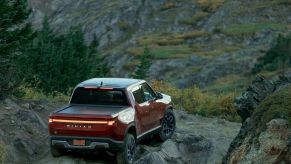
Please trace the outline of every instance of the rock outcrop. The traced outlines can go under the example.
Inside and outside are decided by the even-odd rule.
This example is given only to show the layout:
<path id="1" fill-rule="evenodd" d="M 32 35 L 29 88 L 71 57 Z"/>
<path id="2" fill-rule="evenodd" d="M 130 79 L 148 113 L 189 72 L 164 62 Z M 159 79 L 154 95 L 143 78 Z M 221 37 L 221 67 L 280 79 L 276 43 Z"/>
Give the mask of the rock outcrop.
<path id="1" fill-rule="evenodd" d="M 290 122 L 291 118 L 291 95 L 290 78 L 283 76 L 279 76 L 271 80 L 268 80 L 261 76 L 256 78 L 248 89 L 240 96 L 236 100 L 236 108 L 242 119 L 243 123 L 239 133 L 232 142 L 227 154 L 224 158 L 223 163 L 240 163 L 238 162 L 247 163 L 287 163 L 291 161 L 290 143 L 291 139 L 291 126 Z"/>

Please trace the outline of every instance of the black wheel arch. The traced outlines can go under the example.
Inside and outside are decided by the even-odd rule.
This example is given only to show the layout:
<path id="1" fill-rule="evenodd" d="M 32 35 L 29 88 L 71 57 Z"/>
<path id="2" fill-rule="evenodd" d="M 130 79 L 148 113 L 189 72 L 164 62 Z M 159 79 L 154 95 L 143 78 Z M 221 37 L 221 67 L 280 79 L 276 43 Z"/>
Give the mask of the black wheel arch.
<path id="1" fill-rule="evenodd" d="M 165 111 L 170 110 L 172 110 L 172 112 L 174 108 L 172 104 L 170 104 L 166 107 Z"/>
<path id="2" fill-rule="evenodd" d="M 136 141 L 137 139 L 137 133 L 136 129 L 135 122 L 130 123 L 127 127 L 126 132 L 125 134 L 129 133 L 133 135 L 135 138 Z"/>

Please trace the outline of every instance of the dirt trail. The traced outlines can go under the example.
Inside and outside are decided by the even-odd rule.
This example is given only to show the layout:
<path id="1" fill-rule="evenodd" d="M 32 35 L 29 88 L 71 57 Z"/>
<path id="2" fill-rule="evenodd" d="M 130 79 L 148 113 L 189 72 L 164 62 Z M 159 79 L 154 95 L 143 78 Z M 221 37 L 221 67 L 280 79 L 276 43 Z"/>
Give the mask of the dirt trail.
<path id="1" fill-rule="evenodd" d="M 13 163 L 58 164 L 68 164 L 115 163 L 114 158 L 104 153 L 78 154 L 71 154 L 58 158 L 54 158 L 50 155 L 48 142 L 47 125 L 47 118 L 50 112 L 65 104 L 59 103 L 51 103 L 44 101 L 25 101 L 13 99 L 7 99 L 0 102 L 0 141 L 1 145 L 5 150 L 5 159 L 4 163 Z M 199 163 L 219 163 L 226 152 L 230 143 L 238 132 L 241 124 L 226 121 L 221 119 L 201 117 L 201 116 L 190 115 L 182 111 L 175 111 L 177 122 L 177 128 L 172 140 L 162 143 L 153 140 L 147 144 L 141 143 L 138 148 L 138 159 L 135 163 L 145 163 L 149 162 L 162 163 L 194 163 L 200 161 Z"/>

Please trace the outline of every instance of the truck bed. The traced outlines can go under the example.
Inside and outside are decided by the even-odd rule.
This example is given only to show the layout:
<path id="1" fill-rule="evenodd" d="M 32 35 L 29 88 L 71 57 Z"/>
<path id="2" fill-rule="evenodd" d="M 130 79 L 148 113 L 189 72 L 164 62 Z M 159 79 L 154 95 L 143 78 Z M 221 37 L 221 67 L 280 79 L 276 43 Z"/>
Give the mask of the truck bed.
<path id="1" fill-rule="evenodd" d="M 61 114 L 79 115 L 90 115 L 107 116 L 113 116 L 124 109 L 128 107 L 126 106 L 111 106 L 105 105 L 107 106 L 95 105 L 70 105 L 66 107 L 56 112 L 56 113 Z"/>

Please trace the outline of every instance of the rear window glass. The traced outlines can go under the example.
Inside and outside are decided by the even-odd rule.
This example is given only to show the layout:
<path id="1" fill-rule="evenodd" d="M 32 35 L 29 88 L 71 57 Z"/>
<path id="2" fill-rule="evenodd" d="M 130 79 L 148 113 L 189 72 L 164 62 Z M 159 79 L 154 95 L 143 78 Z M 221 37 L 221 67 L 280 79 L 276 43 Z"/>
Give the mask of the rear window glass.
<path id="1" fill-rule="evenodd" d="M 93 89 L 81 88 L 77 88 L 74 92 L 71 101 L 71 103 L 76 104 L 81 104 L 100 105 L 128 105 L 125 94 L 124 93 L 122 90 L 109 90 Z"/>

